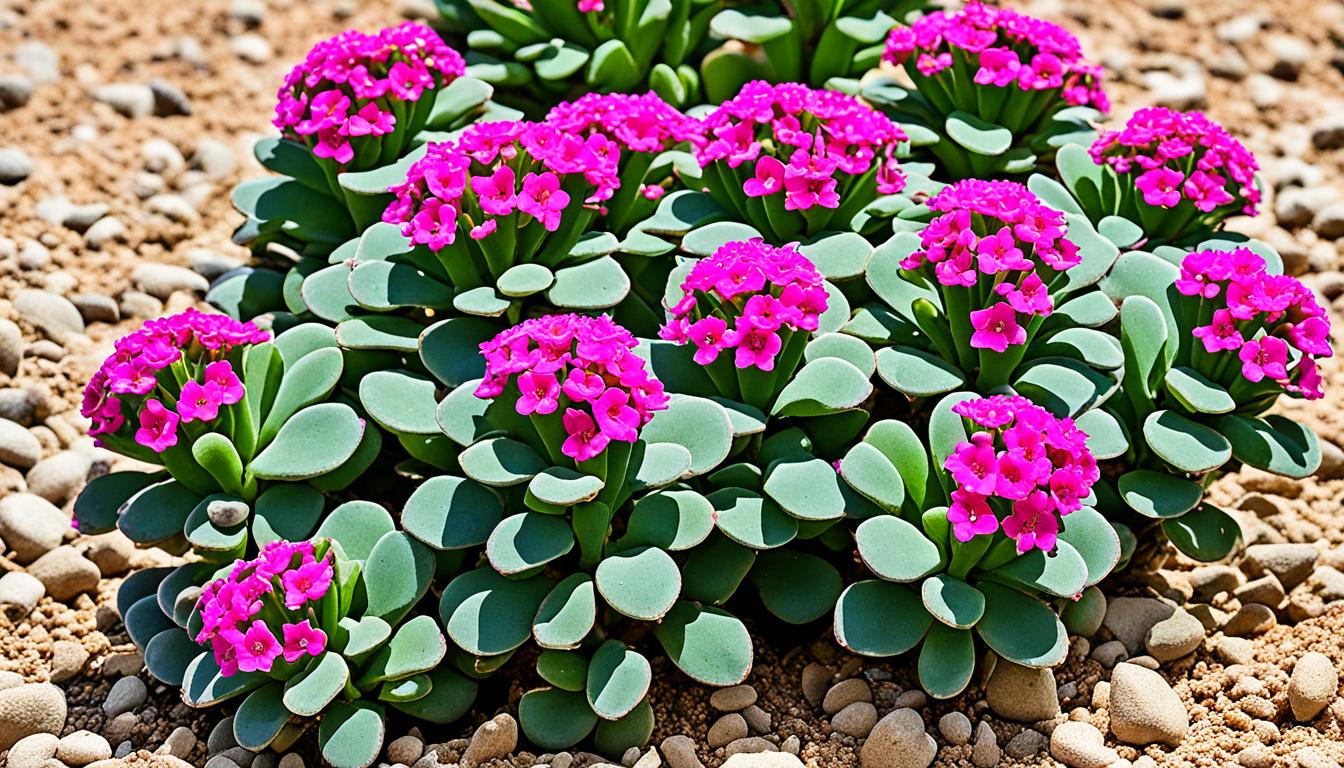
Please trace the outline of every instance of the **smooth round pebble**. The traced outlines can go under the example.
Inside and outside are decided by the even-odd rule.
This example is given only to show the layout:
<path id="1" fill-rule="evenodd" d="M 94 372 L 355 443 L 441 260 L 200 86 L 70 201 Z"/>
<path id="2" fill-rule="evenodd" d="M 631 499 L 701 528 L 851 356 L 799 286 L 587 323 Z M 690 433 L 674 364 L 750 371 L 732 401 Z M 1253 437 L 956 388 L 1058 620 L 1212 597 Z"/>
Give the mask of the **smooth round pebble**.
<path id="1" fill-rule="evenodd" d="M 43 583 L 47 593 L 57 600 L 65 601 L 83 592 L 91 592 L 97 588 L 101 575 L 96 565 L 81 555 L 77 549 L 67 544 L 56 548 L 39 558 L 28 566 L 27 572 Z"/>
<path id="2" fill-rule="evenodd" d="M 39 733 L 59 734 L 64 726 L 67 714 L 67 706 L 64 692 L 55 685 L 44 684 L 26 684 L 0 690 L 0 752 L 8 749 L 23 737 Z"/>
<path id="3" fill-rule="evenodd" d="M 99 760 L 110 759 L 113 753 L 111 746 L 105 737 L 86 730 L 81 730 L 62 737 L 56 755 L 57 759 L 69 766 L 83 766 Z"/>
<path id="4" fill-rule="evenodd" d="M 963 713 L 954 711 L 943 715 L 938 722 L 939 731 L 948 742 L 953 745 L 963 745 L 969 742 L 972 735 L 972 724 L 969 718 Z"/>
<path id="5" fill-rule="evenodd" d="M 872 702 L 872 694 L 869 685 L 860 678 L 850 678 L 837 683 L 826 692 L 822 704 L 823 711 L 828 715 L 833 715 L 850 704 L 861 701 Z"/>
<path id="6" fill-rule="evenodd" d="M 719 717 L 709 728 L 707 736 L 707 742 L 711 748 L 722 747 L 738 739 L 746 737 L 748 733 L 748 728 L 745 720 L 740 714 L 733 712 Z"/>
<path id="7" fill-rule="evenodd" d="M 715 690 L 711 695 L 709 703 L 712 708 L 722 712 L 737 712 L 757 702 L 757 691 L 750 685 L 742 684 Z"/>
<path id="8" fill-rule="evenodd" d="M 1053 757 L 1071 768 L 1106 768 L 1120 759 L 1118 753 L 1104 744 L 1104 736 L 1100 730 L 1088 723 L 1076 721 L 1067 721 L 1055 727 L 1051 735 L 1049 743 L 1050 753 Z"/>
<path id="9" fill-rule="evenodd" d="M 1308 652 L 1300 657 L 1294 666 L 1288 685 L 1288 696 L 1294 718 L 1302 722 L 1312 721 L 1335 697 L 1339 684 L 1338 673 L 1330 658 L 1318 652 Z"/>
<path id="10" fill-rule="evenodd" d="M 855 702 L 848 705 L 833 716 L 831 720 L 831 726 L 835 730 L 855 738 L 865 738 L 877 723 L 877 711 L 873 704 L 866 702 Z"/>
<path id="11" fill-rule="evenodd" d="M 135 709 L 145 702 L 147 697 L 147 688 L 143 680 L 138 677 L 131 676 L 118 679 L 112 686 L 103 705 L 104 714 L 110 718 Z"/>
<path id="12" fill-rule="evenodd" d="M 10 748 L 7 759 L 8 768 L 43 768 L 47 760 L 55 756 L 60 740 L 56 735 L 49 733 L 37 733 L 22 738 Z"/>
<path id="13" fill-rule="evenodd" d="M 936 741 L 924 729 L 924 723 L 917 711 L 910 709 L 898 709 L 881 718 L 870 732 L 860 752 L 861 768 L 926 768 L 932 763 L 937 751 Z"/>
<path id="14" fill-rule="evenodd" d="M 1124 742 L 1141 746 L 1157 742 L 1175 747 L 1183 741 L 1189 729 L 1189 717 L 1179 697 L 1163 677 L 1152 670 L 1130 663 L 1120 663 L 1112 671 L 1109 699 L 1110 728 L 1117 738 Z"/>
<path id="15" fill-rule="evenodd" d="M 1002 717 L 1019 722 L 1036 722 L 1053 718 L 1061 712 L 1053 671 L 1048 668 L 1031 668 L 1000 660 L 996 665 L 986 687 L 986 699 L 991 709 Z"/>

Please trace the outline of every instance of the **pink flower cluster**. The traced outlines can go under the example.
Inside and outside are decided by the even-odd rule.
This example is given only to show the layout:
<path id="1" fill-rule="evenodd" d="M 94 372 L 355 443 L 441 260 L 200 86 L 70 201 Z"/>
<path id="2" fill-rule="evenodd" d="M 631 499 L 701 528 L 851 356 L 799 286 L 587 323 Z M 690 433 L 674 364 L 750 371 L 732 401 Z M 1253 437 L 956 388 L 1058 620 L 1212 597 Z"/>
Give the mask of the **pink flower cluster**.
<path id="1" fill-rule="evenodd" d="M 486 362 L 486 375 L 475 391 L 476 397 L 492 399 L 503 394 L 511 381 L 516 382 L 516 413 L 526 416 L 546 416 L 559 412 L 566 436 L 561 452 L 581 463 L 600 454 L 611 441 L 635 442 L 639 430 L 652 418 L 654 412 L 666 409 L 669 401 L 661 383 L 647 372 L 644 360 L 632 351 L 637 345 L 636 337 L 605 315 L 596 317 L 568 314 L 528 319 L 479 346 Z"/>
<path id="2" fill-rule="evenodd" d="M 702 134 L 695 138 L 696 156 L 701 168 L 722 160 L 733 170 L 746 163 L 754 163 L 751 177 L 744 182 L 743 191 L 749 198 L 785 194 L 785 210 L 806 210 L 817 206 L 834 209 L 841 205 L 838 175 L 863 176 L 877 164 L 875 179 L 879 194 L 895 194 L 905 187 L 906 179 L 894 155 L 900 143 L 909 139 L 896 123 L 850 96 L 831 90 L 816 90 L 797 83 L 772 84 L 757 80 L 744 85 L 737 96 L 721 105 L 702 120 Z"/>
<path id="3" fill-rule="evenodd" d="M 1261 196 L 1254 179 L 1259 167 L 1253 154 L 1218 124 L 1199 112 L 1180 112 L 1161 107 L 1151 107 L 1136 111 L 1121 131 L 1102 131 L 1088 150 L 1096 163 L 1109 165 L 1121 174 L 1135 173 L 1134 184 L 1148 205 L 1171 209 L 1186 199 L 1205 214 L 1224 208 L 1229 214 L 1235 210 L 1229 205 L 1240 202 L 1242 214 L 1255 215 Z"/>
<path id="4" fill-rule="evenodd" d="M 618 186 L 619 145 L 599 132 L 582 138 L 548 124 L 517 121 L 474 123 L 454 142 L 430 144 L 426 155 L 411 166 L 404 182 L 388 188 L 396 198 L 383 213 L 383 221 L 398 224 L 405 236 L 436 251 L 454 243 L 460 225 L 473 240 L 483 240 L 502 226 L 518 227 L 535 220 L 551 233 L 557 230 L 565 213 L 575 207 L 609 198 Z M 592 193 L 586 200 L 573 198 L 566 188 L 574 189 L 571 179 L 581 176 L 583 191 Z"/>
<path id="5" fill-rule="evenodd" d="M 408 112 L 402 104 L 418 102 L 427 91 L 431 93 L 465 73 L 464 59 L 442 41 L 438 34 L 423 24 L 408 22 L 370 36 L 351 29 L 317 44 L 286 77 L 280 89 L 273 123 L 285 136 L 309 142 L 315 155 L 347 165 L 356 153 L 351 138 L 383 136 L 397 130 L 398 114 L 404 119 Z"/>
<path id="6" fill-rule="evenodd" d="M 218 416 L 220 408 L 240 402 L 245 391 L 230 362 L 225 358 L 235 347 L 268 341 L 271 333 L 222 315 L 206 314 L 190 308 L 183 313 L 148 321 L 139 329 L 117 340 L 114 353 L 103 362 L 86 387 L 80 413 L 92 421 L 89 435 L 113 434 L 127 421 L 122 403 L 130 404 L 137 415 L 138 425 L 134 440 L 159 454 L 176 444 L 179 423 L 192 421 L 211 422 Z M 160 381 L 159 372 L 181 361 L 184 367 L 182 377 L 170 376 Z"/>
<path id="7" fill-rule="evenodd" d="M 1025 324 L 1034 316 L 1048 316 L 1054 309 L 1048 287 L 1053 273 L 1067 270 L 1081 261 L 1076 245 L 1067 238 L 1067 221 L 1062 213 L 1045 205 L 1023 185 L 1015 182 L 968 179 L 943 188 L 927 205 L 940 214 L 921 231 L 921 248 L 900 262 L 903 269 L 920 269 L 931 265 L 934 278 L 943 286 L 972 288 L 984 284 L 997 299 L 992 305 L 969 313 L 974 330 L 970 346 L 1004 353 L 1007 347 L 1027 342 Z"/>
<path id="8" fill-rule="evenodd" d="M 1209 324 L 1195 328 L 1192 333 L 1207 353 L 1235 352 L 1241 364 L 1241 376 L 1253 383 L 1270 380 L 1309 400 L 1323 397 L 1322 382 L 1315 359 L 1332 355 L 1329 318 L 1310 290 L 1294 277 L 1267 273 L 1263 258 L 1247 248 L 1238 248 L 1232 251 L 1209 250 L 1192 252 L 1184 258 L 1176 287 L 1182 295 L 1209 301 L 1213 311 L 1200 310 L 1200 318 L 1209 318 Z"/>
<path id="9" fill-rule="evenodd" d="M 1016 541 L 1018 551 L 1024 553 L 1034 548 L 1053 551 L 1060 528 L 1059 519 L 1079 509 L 1100 475 L 1095 459 L 1085 444 L 1087 436 L 1069 418 L 1057 419 L 1045 409 L 1020 396 L 996 395 L 960 402 L 952 411 L 980 427 L 945 460 L 944 466 L 958 486 L 951 494 L 952 502 L 947 515 L 955 537 L 963 543 L 978 535 L 992 534 L 1002 525 L 1003 532 Z"/>
<path id="10" fill-rule="evenodd" d="M 290 665 L 307 656 L 318 656 L 324 651 L 328 638 L 323 630 L 314 626 L 317 614 L 309 605 L 324 598 L 332 584 L 334 569 L 329 558 L 315 559 L 312 542 L 275 541 L 266 545 L 254 560 L 237 560 L 229 574 L 205 587 L 198 604 L 203 626 L 194 640 L 200 644 L 209 643 L 222 674 L 227 677 L 240 672 L 271 672 L 278 657 Z"/>
<path id="11" fill-rule="evenodd" d="M 997 87 L 1017 86 L 1022 91 L 1058 90 L 1064 102 L 1070 105 L 1089 105 L 1103 112 L 1109 111 L 1109 102 L 1101 84 L 1103 68 L 1087 63 L 1077 39 L 1063 27 L 1013 11 L 973 2 L 957 13 L 938 11 L 923 16 L 910 27 L 898 26 L 892 30 L 886 42 L 885 61 L 902 66 L 913 58 L 915 69 L 928 78 L 955 67 L 960 61 L 968 62 L 975 84 Z"/>
<path id="12" fill-rule="evenodd" d="M 681 286 L 683 297 L 671 310 L 672 317 L 660 331 L 660 337 L 681 344 L 691 341 L 697 348 L 693 359 L 702 366 L 712 364 L 722 351 L 733 350 L 736 368 L 754 367 L 766 372 L 774 370 L 776 357 L 783 347 L 782 335 L 794 331 L 811 332 L 817 330 L 820 316 L 827 308 L 828 293 L 815 266 L 791 246 L 775 248 L 758 239 L 726 243 L 708 257 L 697 261 Z"/>

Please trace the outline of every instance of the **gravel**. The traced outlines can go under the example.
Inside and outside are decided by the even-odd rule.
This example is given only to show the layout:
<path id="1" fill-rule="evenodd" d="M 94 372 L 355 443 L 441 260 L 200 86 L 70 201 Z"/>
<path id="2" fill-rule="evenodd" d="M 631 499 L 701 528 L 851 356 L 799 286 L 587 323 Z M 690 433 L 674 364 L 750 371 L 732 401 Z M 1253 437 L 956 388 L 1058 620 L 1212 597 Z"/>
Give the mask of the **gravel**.
<path id="1" fill-rule="evenodd" d="M 129 118 L 141 118 L 153 114 L 156 100 L 154 92 L 148 85 L 132 83 L 115 83 L 100 86 L 93 91 L 92 96 L 95 101 L 105 104 L 123 116 Z"/>
<path id="2" fill-rule="evenodd" d="M 1293 669 L 1289 682 L 1287 692 L 1293 716 L 1298 721 L 1309 722 L 1334 700 L 1339 684 L 1339 678 L 1334 664 L 1330 658 L 1319 652 L 1308 652 L 1298 659 Z"/>
<path id="3" fill-rule="evenodd" d="M 1132 663 L 1120 663 L 1111 675 L 1109 701 L 1110 729 L 1119 740 L 1132 744 L 1143 745 L 1159 742 L 1174 747 L 1179 745 L 1189 731 L 1189 717 L 1179 697 L 1163 677 L 1154 671 Z"/>
<path id="4" fill-rule="evenodd" d="M 0 147 L 0 184 L 13 185 L 24 181 L 32 174 L 34 169 L 32 160 L 27 153 L 16 147 Z"/>

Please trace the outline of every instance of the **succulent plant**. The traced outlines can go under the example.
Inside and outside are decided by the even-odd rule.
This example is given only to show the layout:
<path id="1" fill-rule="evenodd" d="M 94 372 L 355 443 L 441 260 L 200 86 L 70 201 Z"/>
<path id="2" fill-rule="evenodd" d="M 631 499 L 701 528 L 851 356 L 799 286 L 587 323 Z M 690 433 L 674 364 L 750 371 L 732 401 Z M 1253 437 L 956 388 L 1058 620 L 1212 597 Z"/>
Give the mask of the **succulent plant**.
<path id="1" fill-rule="evenodd" d="M 1110 108 L 1101 84 L 1101 68 L 1087 63 L 1077 40 L 1062 27 L 1015 12 L 973 2 L 957 13 L 932 12 L 907 27 L 895 27 L 887 40 L 884 60 L 903 68 L 913 89 L 893 77 L 879 74 L 849 86 L 902 125 L 914 146 L 938 158 L 940 177 L 952 180 L 1029 173 L 1065 144 L 1091 140 L 1091 124 Z"/>

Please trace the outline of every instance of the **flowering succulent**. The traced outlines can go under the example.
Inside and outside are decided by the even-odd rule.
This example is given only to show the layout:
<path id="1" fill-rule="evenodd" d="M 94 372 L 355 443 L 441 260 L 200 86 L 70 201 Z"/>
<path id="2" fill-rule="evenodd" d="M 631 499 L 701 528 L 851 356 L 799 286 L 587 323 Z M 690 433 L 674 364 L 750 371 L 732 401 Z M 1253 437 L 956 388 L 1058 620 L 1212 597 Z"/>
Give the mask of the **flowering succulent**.
<path id="1" fill-rule="evenodd" d="M 845 226 L 878 196 L 898 194 L 907 183 L 896 156 L 907 135 L 895 123 L 850 96 L 791 83 L 776 85 L 756 80 L 743 86 L 738 95 L 722 104 L 702 120 L 702 135 L 696 138 L 696 158 L 704 172 L 704 183 L 716 201 L 766 236 L 768 242 L 780 244 L 819 233 L 833 225 Z"/>
<path id="2" fill-rule="evenodd" d="M 888 108 L 894 120 L 919 127 L 930 152 L 943 164 L 943 172 L 955 179 L 1031 171 L 1038 161 L 1074 135 L 1089 132 L 1087 121 L 1109 110 L 1109 102 L 1101 86 L 1101 68 L 1088 63 L 1076 38 L 1060 26 L 1013 11 L 973 2 L 955 13 L 937 11 L 923 16 L 908 27 L 895 27 L 887 39 L 884 61 L 903 67 L 916 88 L 908 91 L 886 78 L 864 84 L 864 96 Z"/>
<path id="3" fill-rule="evenodd" d="M 1282 394 L 1309 399 L 1322 397 L 1322 382 L 1315 360 L 1332 355 L 1329 318 L 1311 291 L 1294 278 L 1284 275 L 1278 255 L 1254 242 L 1209 241 L 1193 252 L 1158 249 L 1172 261 L 1139 250 L 1125 253 L 1101 287 L 1121 303 L 1120 329 L 1125 355 L 1124 396 L 1107 405 L 1132 438 L 1117 485 L 1120 509 L 1161 524 L 1166 536 L 1187 555 L 1204 561 L 1223 558 L 1239 544 L 1239 530 L 1230 517 L 1202 501 L 1205 486 L 1238 462 L 1294 478 L 1313 474 L 1321 460 L 1317 439 L 1312 430 L 1282 415 L 1266 415 Z"/>

